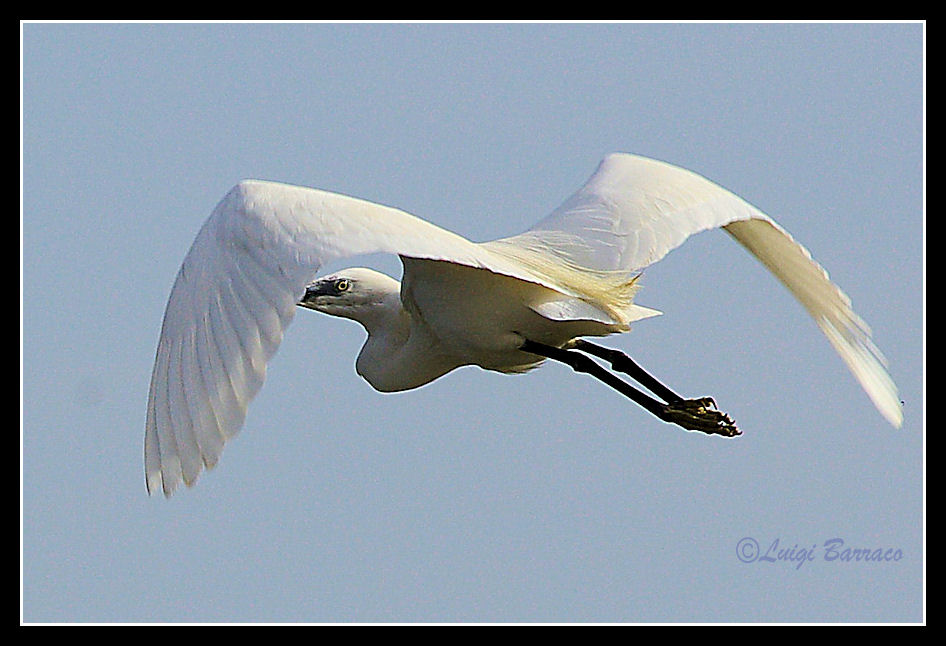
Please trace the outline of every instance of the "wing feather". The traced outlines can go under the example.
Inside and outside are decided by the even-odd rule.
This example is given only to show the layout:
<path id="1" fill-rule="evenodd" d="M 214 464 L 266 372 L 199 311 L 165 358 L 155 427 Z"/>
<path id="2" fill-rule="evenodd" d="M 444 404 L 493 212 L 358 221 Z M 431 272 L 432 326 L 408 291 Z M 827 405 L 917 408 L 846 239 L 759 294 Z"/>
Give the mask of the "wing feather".
<path id="1" fill-rule="evenodd" d="M 522 234 L 499 241 L 507 245 L 547 249 L 574 264 L 595 270 L 633 273 L 655 263 L 693 234 L 721 226 L 757 258 L 789 289 L 813 318 L 884 417 L 898 428 L 902 424 L 902 411 L 896 387 L 886 370 L 886 361 L 872 341 L 869 328 L 852 309 L 850 299 L 829 278 L 827 273 L 791 235 L 764 213 L 741 198 L 698 174 L 660 161 L 617 152 L 606 157 L 589 180 L 559 208 Z"/>
<path id="2" fill-rule="evenodd" d="M 726 225 L 726 231 L 751 252 L 792 292 L 813 318 L 881 414 L 895 427 L 901 426 L 903 417 L 897 388 L 886 369 L 887 361 L 872 340 L 870 328 L 853 310 L 848 296 L 830 280 L 828 274 L 811 256 L 807 249 L 795 241 L 787 231 L 771 220 L 752 219 Z"/>

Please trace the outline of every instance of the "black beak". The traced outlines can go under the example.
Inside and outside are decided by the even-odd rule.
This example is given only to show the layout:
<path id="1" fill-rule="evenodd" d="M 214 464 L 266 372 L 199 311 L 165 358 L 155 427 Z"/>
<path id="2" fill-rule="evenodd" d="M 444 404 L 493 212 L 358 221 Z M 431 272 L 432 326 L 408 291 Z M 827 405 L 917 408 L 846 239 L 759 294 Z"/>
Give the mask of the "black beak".
<path id="1" fill-rule="evenodd" d="M 332 287 L 330 283 L 325 283 L 322 281 L 317 281 L 307 287 L 304 295 L 298 304 L 304 306 L 313 304 L 317 297 L 329 295 L 332 293 Z"/>

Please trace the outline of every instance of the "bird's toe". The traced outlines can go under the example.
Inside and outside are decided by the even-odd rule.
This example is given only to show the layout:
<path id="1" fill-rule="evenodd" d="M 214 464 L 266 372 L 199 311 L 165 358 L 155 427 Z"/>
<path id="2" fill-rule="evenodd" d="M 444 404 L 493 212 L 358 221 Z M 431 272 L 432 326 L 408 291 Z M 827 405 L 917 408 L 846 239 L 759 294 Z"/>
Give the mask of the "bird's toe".
<path id="1" fill-rule="evenodd" d="M 666 421 L 677 425 L 689 430 L 694 430 L 710 434 L 716 434 L 728 437 L 733 437 L 741 434 L 734 421 L 729 415 L 716 409 L 716 404 L 714 399 L 709 396 L 695 399 L 683 400 L 669 403 L 664 407 L 662 418 Z"/>

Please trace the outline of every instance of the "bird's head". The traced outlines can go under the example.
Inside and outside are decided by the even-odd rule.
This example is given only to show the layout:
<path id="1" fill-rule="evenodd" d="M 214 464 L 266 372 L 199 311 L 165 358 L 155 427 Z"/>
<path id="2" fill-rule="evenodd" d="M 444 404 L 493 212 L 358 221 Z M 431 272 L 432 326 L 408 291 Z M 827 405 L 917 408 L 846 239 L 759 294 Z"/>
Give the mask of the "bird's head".
<path id="1" fill-rule="evenodd" d="M 399 292 L 401 283 L 386 275 L 368 268 L 349 268 L 315 280 L 306 287 L 305 295 L 297 304 L 302 307 L 332 315 L 356 320 L 365 324 L 371 319 L 394 306 L 400 309 Z"/>

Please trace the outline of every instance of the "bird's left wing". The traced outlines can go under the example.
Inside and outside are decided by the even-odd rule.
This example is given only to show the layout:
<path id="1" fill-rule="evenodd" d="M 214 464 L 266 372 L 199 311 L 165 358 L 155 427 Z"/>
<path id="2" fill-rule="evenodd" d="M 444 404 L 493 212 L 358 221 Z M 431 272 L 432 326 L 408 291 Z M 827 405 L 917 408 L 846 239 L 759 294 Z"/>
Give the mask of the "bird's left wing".
<path id="1" fill-rule="evenodd" d="M 616 153 L 607 156 L 584 185 L 551 214 L 520 235 L 487 243 L 499 249 L 538 249 L 565 259 L 571 264 L 602 272 L 634 273 L 656 262 L 695 233 L 721 226 L 771 270 L 808 311 L 884 417 L 897 427 L 903 421 L 897 388 L 887 372 L 885 358 L 871 340 L 870 329 L 851 307 L 850 299 L 829 278 L 827 273 L 789 233 L 763 212 L 731 192 L 693 172 L 667 163 L 630 154 Z"/>
<path id="2" fill-rule="evenodd" d="M 181 481 L 191 485 L 204 467 L 214 467 L 226 441 L 242 427 L 248 404 L 263 384 L 267 363 L 281 342 L 283 333 L 293 317 L 295 305 L 322 264 L 346 257 L 381 252 L 449 261 L 490 270 L 533 282 L 543 282 L 522 267 L 454 234 L 400 210 L 324 191 L 261 181 L 241 181 L 222 199 L 199 232 L 178 273 L 167 304 L 153 370 L 147 409 L 144 455 L 148 492 L 161 489 L 169 496 Z"/>

